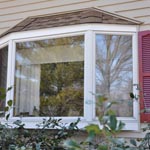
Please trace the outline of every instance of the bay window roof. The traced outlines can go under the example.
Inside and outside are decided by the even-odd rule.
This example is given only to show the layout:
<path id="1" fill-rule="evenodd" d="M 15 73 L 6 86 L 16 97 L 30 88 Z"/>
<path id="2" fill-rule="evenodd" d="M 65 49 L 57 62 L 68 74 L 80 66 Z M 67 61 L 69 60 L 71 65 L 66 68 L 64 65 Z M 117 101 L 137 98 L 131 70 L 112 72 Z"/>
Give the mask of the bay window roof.
<path id="1" fill-rule="evenodd" d="M 93 23 L 104 24 L 110 24 L 129 25 L 137 25 L 142 23 L 132 19 L 126 18 L 116 15 L 105 12 L 100 10 L 96 8 L 89 8 L 87 9 L 79 10 L 77 11 L 60 14 L 51 14 L 43 16 L 41 16 L 29 17 L 18 24 L 12 28 L 0 35 L 0 38 L 10 33 L 24 31 L 34 30 L 48 28 L 65 26 L 81 24 Z"/>

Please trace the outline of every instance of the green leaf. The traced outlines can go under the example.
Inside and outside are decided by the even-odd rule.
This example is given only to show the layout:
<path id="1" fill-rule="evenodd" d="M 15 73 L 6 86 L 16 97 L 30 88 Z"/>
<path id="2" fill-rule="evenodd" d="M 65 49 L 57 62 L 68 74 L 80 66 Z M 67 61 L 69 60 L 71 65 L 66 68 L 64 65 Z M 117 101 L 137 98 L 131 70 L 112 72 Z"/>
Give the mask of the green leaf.
<path id="1" fill-rule="evenodd" d="M 135 97 L 136 96 L 132 93 L 130 93 L 130 96 L 133 100 Z"/>
<path id="2" fill-rule="evenodd" d="M 5 88 L 0 88 L 0 92 L 1 94 L 5 94 L 6 92 Z"/>
<path id="3" fill-rule="evenodd" d="M 7 114 L 6 116 L 6 120 L 8 120 L 10 115 L 11 114 Z"/>
<path id="4" fill-rule="evenodd" d="M 25 138 L 30 137 L 32 136 L 30 131 L 24 129 L 24 136 Z"/>
<path id="5" fill-rule="evenodd" d="M 99 118 L 99 121 L 105 124 L 109 121 L 109 116 L 101 116 L 103 117 Z"/>
<path id="6" fill-rule="evenodd" d="M 6 108 L 5 106 L 5 111 L 6 113 L 9 109 L 8 105 Z"/>
<path id="7" fill-rule="evenodd" d="M 87 132 L 90 133 L 91 131 L 95 133 L 96 134 L 102 133 L 101 132 L 101 131 L 98 125 L 92 124 L 90 125 L 85 127 Z"/>
<path id="8" fill-rule="evenodd" d="M 2 94 L 1 96 L 0 94 L 0 100 L 4 100 L 6 98 L 6 94 Z"/>
<path id="9" fill-rule="evenodd" d="M 98 148 L 98 150 L 108 150 L 108 146 L 106 145 L 99 145 Z"/>
<path id="10" fill-rule="evenodd" d="M 125 125 L 126 124 L 120 121 L 119 122 L 117 129 L 118 131 L 122 130 Z"/>
<path id="11" fill-rule="evenodd" d="M 110 122 L 108 124 L 111 130 L 116 130 L 117 124 L 117 120 L 115 115 L 111 115 L 109 120 Z"/>
<path id="12" fill-rule="evenodd" d="M 22 124 L 22 121 L 21 120 L 17 120 L 13 122 L 13 124 L 18 125 L 18 126 Z"/>
<path id="13" fill-rule="evenodd" d="M 0 88 L 0 99 L 2 100 L 6 98 L 6 92 L 5 88 Z"/>
<path id="14" fill-rule="evenodd" d="M 106 115 L 111 116 L 115 116 L 116 114 L 114 110 L 109 109 L 106 113 Z"/>
<path id="15" fill-rule="evenodd" d="M 12 100 L 9 100 L 7 103 L 9 107 L 11 107 L 13 102 Z"/>
<path id="16" fill-rule="evenodd" d="M 90 131 L 87 139 L 86 138 L 86 142 L 92 142 L 95 136 L 95 132 L 94 131 Z"/>
<path id="17" fill-rule="evenodd" d="M 113 138 L 113 143 L 117 144 L 115 145 L 123 146 L 125 142 L 124 138 L 115 138 L 114 140 Z"/>
<path id="18" fill-rule="evenodd" d="M 6 126 L 2 124 L 0 124 L 0 129 L 2 129 L 6 128 Z"/>
<path id="19" fill-rule="evenodd" d="M 117 104 L 119 104 L 115 101 L 111 101 L 113 102 L 107 102 L 105 105 L 105 109 L 109 109 L 112 105 Z"/>
<path id="20" fill-rule="evenodd" d="M 113 147 L 112 150 L 124 150 L 123 148 L 115 147 Z M 124 149 L 126 150 L 128 149 Z"/>
<path id="21" fill-rule="evenodd" d="M 11 87 L 10 87 L 6 90 L 9 91 L 13 88 Z"/>
<path id="22" fill-rule="evenodd" d="M 105 105 L 105 109 L 109 109 L 112 105 L 112 103 L 111 102 L 107 102 Z"/>
<path id="23" fill-rule="evenodd" d="M 101 105 L 103 103 L 108 99 L 106 97 L 102 96 L 98 95 L 100 96 L 97 96 L 98 101 Z"/>
<path id="24" fill-rule="evenodd" d="M 70 148 L 72 150 L 80 150 L 81 149 L 79 144 L 72 140 L 67 140 L 64 144 L 64 146 Z"/>
<path id="25" fill-rule="evenodd" d="M 9 147 L 10 150 L 15 150 L 16 149 L 16 145 L 12 144 L 10 144 Z"/>
<path id="26" fill-rule="evenodd" d="M 137 146 L 137 144 L 135 140 L 136 139 L 130 139 L 130 143 L 134 146 Z"/>

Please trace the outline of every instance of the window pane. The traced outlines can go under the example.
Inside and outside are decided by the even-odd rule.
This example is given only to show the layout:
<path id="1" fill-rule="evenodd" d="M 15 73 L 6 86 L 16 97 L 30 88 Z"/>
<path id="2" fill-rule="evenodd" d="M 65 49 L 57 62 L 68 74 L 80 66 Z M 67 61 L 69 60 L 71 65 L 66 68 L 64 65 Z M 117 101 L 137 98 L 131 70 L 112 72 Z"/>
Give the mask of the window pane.
<path id="1" fill-rule="evenodd" d="M 8 54 L 8 47 L 8 46 L 1 49 L 0 50 L 0 88 L 2 88 L 6 89 L 7 77 L 7 68 Z M 0 111 L 4 111 L 5 103 L 5 99 L 0 99 Z"/>
<path id="2" fill-rule="evenodd" d="M 39 41 L 17 43 L 16 56 L 16 83 L 15 102 L 15 106 L 14 115 L 17 116 L 23 115 L 21 116 L 83 116 L 83 99 L 84 95 L 83 91 L 84 79 L 84 36 L 75 36 L 73 37 L 69 37 L 43 40 Z"/>
<path id="3" fill-rule="evenodd" d="M 133 104 L 131 99 L 130 98 L 129 93 L 132 92 L 133 84 L 133 76 L 132 49 L 132 36 L 122 35 L 111 35 L 97 34 L 96 37 L 96 93 L 97 93 L 106 97 L 110 101 L 115 101 L 118 103 L 114 105 L 113 105 L 112 109 L 115 110 L 117 116 L 124 117 L 133 116 Z M 98 113 L 98 109 L 97 107 L 97 111 Z"/>

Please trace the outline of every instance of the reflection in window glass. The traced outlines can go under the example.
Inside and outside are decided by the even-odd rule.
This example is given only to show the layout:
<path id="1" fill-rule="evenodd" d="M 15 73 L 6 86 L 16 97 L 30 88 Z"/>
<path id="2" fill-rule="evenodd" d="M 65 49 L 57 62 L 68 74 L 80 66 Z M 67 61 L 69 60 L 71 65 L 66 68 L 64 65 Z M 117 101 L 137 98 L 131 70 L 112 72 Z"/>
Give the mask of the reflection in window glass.
<path id="1" fill-rule="evenodd" d="M 115 101 L 118 103 L 114 105 L 113 105 L 112 109 L 115 110 L 117 116 L 124 117 L 133 116 L 133 104 L 131 99 L 130 98 L 129 93 L 132 92 L 133 84 L 133 76 L 132 72 L 133 68 L 132 57 L 132 36 L 122 35 L 111 35 L 97 34 L 96 37 L 96 92 L 101 95 L 105 96 L 110 101 Z M 99 109 L 97 107 L 97 114 Z"/>
<path id="2" fill-rule="evenodd" d="M 1 49 L 0 50 L 0 88 L 6 89 L 7 77 L 7 68 L 8 54 L 8 47 L 8 46 Z M 5 104 L 5 100 L 4 99 L 0 99 L 0 111 L 4 111 Z"/>
<path id="3" fill-rule="evenodd" d="M 16 47 L 16 74 L 15 72 L 16 79 L 15 102 L 14 115 L 17 116 L 83 116 L 83 99 L 84 95 L 83 91 L 84 79 L 84 36 L 76 36 L 72 37 L 69 37 L 36 41 L 25 42 L 17 43 Z"/>

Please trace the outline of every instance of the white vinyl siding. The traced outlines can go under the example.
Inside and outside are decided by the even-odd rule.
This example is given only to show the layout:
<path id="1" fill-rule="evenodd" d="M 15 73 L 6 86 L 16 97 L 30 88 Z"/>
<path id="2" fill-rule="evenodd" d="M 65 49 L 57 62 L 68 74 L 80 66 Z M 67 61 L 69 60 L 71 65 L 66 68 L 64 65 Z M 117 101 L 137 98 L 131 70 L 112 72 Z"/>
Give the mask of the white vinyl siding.
<path id="1" fill-rule="evenodd" d="M 63 12 L 86 8 L 93 7 L 97 7 L 101 9 L 102 10 L 107 11 L 111 13 L 115 13 L 122 16 L 132 18 L 130 19 L 135 19 L 139 21 L 144 22 L 141 27 L 141 30 L 148 29 L 150 28 L 150 18 L 149 20 L 150 14 L 150 10 L 149 5 L 150 7 L 150 1 L 148 0 L 116 0 L 118 1 L 112 0 L 25 0 L 27 1 L 21 0 L 0 0 L 0 34 L 4 32 L 18 23 L 24 19 L 30 16 L 44 15 L 47 14 L 63 13 Z"/>

